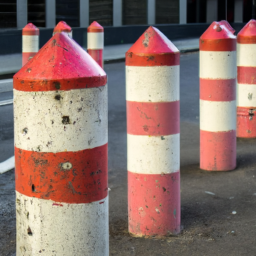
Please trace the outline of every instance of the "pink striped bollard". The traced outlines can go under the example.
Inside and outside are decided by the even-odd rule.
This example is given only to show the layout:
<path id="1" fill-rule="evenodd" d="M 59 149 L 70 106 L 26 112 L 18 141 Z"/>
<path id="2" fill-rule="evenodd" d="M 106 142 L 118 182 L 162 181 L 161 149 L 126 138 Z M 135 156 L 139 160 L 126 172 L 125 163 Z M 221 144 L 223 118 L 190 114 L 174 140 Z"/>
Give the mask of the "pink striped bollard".
<path id="1" fill-rule="evenodd" d="M 103 68 L 103 57 L 104 39 L 104 29 L 100 24 L 95 21 L 87 28 L 87 51 L 90 56 Z"/>
<path id="2" fill-rule="evenodd" d="M 222 25 L 217 22 L 213 22 L 200 38 L 200 126 L 200 168 L 204 170 L 213 171 L 226 171 L 235 169 L 236 165 L 236 38 L 226 26 Z"/>
<path id="3" fill-rule="evenodd" d="M 28 23 L 22 30 L 22 66 L 23 66 L 38 52 L 39 48 L 39 30 L 36 26 L 31 23 Z"/>
<path id="4" fill-rule="evenodd" d="M 246 138 L 256 138 L 256 20 L 250 20 L 245 26 L 238 34 L 237 39 L 237 137 Z"/>
<path id="5" fill-rule="evenodd" d="M 128 200 L 129 230 L 130 234 L 137 236 L 165 236 L 171 234 L 176 234 L 180 232 L 180 148 L 179 83 L 179 72 L 180 54 L 178 50 L 167 37 L 154 27 L 149 27 L 144 33 L 126 53 L 126 89 L 127 111 L 127 133 L 128 189 Z"/>
<path id="6" fill-rule="evenodd" d="M 55 33 L 59 33 L 63 32 L 67 33 L 70 38 L 72 38 L 72 28 L 64 21 L 60 21 L 55 27 L 53 31 L 53 35 L 57 34 Z"/>
<path id="7" fill-rule="evenodd" d="M 31 61 L 18 72 L 13 78 L 14 90 L 15 163 L 16 199 L 17 255 L 90 255 L 109 256 L 108 201 L 108 138 L 107 129 L 108 125 L 107 102 L 107 75 L 78 44 L 65 33 L 57 33 L 50 39 Z"/>

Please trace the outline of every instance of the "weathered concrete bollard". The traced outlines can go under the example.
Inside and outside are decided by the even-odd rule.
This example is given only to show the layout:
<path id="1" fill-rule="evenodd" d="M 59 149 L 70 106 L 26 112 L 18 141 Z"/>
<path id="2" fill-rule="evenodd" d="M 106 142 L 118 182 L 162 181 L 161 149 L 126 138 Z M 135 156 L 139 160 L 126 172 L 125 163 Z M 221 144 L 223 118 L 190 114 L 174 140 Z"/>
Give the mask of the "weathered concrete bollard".
<path id="1" fill-rule="evenodd" d="M 176 234 L 180 232 L 180 132 L 179 77 L 179 72 L 180 54 L 178 50 L 167 37 L 154 27 L 149 27 L 144 33 L 126 53 L 126 89 L 127 111 L 127 133 L 128 147 L 127 151 L 128 171 L 128 200 L 129 232 L 135 236 L 163 236 L 171 234 Z"/>
<path id="2" fill-rule="evenodd" d="M 213 22 L 200 38 L 200 123 L 200 168 L 209 171 L 224 171 L 233 170 L 236 166 L 236 37 L 223 25 L 221 25 L 217 22 Z"/>
<path id="3" fill-rule="evenodd" d="M 55 27 L 53 33 L 54 36 L 56 33 L 60 33 L 63 32 L 67 33 L 70 38 L 72 38 L 72 28 L 64 21 L 60 21 Z"/>
<path id="4" fill-rule="evenodd" d="M 237 39 L 237 137 L 246 138 L 256 138 L 256 20 L 250 20 L 245 26 L 238 34 Z"/>
<path id="5" fill-rule="evenodd" d="M 107 77 L 105 73 L 80 46 L 65 33 L 57 33 L 49 40 L 33 59 L 14 76 L 14 104 L 16 197 L 17 227 L 17 255 L 93 255 L 102 256 L 109 255 L 108 198 L 107 164 L 108 160 L 107 107 Z"/>
<path id="6" fill-rule="evenodd" d="M 104 40 L 104 29 L 100 24 L 95 21 L 87 28 L 87 50 L 89 55 L 103 68 L 103 58 Z"/>
<path id="7" fill-rule="evenodd" d="M 36 26 L 31 23 L 28 23 L 22 30 L 22 66 L 23 66 L 38 52 L 39 48 L 39 30 Z"/>

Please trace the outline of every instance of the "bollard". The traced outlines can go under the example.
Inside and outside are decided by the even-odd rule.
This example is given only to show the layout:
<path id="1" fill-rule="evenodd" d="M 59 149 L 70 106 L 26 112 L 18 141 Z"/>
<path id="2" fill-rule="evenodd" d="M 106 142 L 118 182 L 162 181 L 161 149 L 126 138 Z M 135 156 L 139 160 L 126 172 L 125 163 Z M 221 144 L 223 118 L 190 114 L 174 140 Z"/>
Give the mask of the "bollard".
<path id="1" fill-rule="evenodd" d="M 237 39 L 237 137 L 246 138 L 256 138 L 256 79 L 255 75 L 256 71 L 256 20 L 250 20 L 238 34 Z"/>
<path id="2" fill-rule="evenodd" d="M 129 232 L 134 236 L 163 236 L 180 233 L 180 135 L 179 72 L 180 54 L 178 50 L 167 37 L 154 27 L 149 27 L 144 33 L 126 53 L 126 89 L 127 111 L 127 141 L 128 183 L 128 200 Z"/>
<path id="3" fill-rule="evenodd" d="M 223 25 L 217 22 L 213 22 L 200 38 L 200 42 L 199 46 L 200 52 L 200 168 L 204 170 L 213 171 L 226 171 L 235 169 L 236 165 L 236 37 Z"/>
<path id="4" fill-rule="evenodd" d="M 67 33 L 70 38 L 72 38 L 72 30 L 70 26 L 64 21 L 60 21 L 55 27 L 53 33 L 54 36 L 57 33 L 59 33 L 63 32 Z"/>
<path id="5" fill-rule="evenodd" d="M 89 55 L 103 68 L 103 57 L 104 39 L 104 29 L 100 24 L 95 21 L 87 28 L 87 50 Z"/>
<path id="6" fill-rule="evenodd" d="M 65 33 L 57 33 L 49 40 L 33 59 L 14 76 L 15 161 L 17 230 L 17 255 L 109 255 L 108 200 L 107 165 L 108 159 L 107 154 L 107 77 L 105 73 L 78 44 Z"/>
<path id="7" fill-rule="evenodd" d="M 229 22 L 225 20 L 222 20 L 218 23 L 221 25 L 227 26 L 226 27 L 233 35 L 235 33 L 235 29 L 231 26 Z"/>
<path id="8" fill-rule="evenodd" d="M 23 66 L 38 52 L 39 48 L 39 30 L 36 26 L 31 23 L 28 23 L 22 30 L 22 66 Z"/>

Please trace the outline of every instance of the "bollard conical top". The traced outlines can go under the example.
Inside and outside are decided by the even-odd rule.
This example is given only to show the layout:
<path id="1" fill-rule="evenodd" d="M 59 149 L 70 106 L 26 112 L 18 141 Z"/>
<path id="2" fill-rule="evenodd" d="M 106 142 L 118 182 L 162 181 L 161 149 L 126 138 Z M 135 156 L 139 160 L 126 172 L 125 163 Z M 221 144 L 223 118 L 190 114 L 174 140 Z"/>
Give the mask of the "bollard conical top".
<path id="1" fill-rule="evenodd" d="M 60 21 L 55 27 L 53 33 L 53 34 L 63 32 L 70 33 L 72 30 L 70 26 L 64 21 Z"/>
<path id="2" fill-rule="evenodd" d="M 233 34 L 235 33 L 235 29 L 231 26 L 229 22 L 225 20 L 221 20 L 219 23 L 222 25 L 225 25 L 228 30 Z"/>
<path id="3" fill-rule="evenodd" d="M 32 23 L 28 23 L 22 30 L 22 35 L 39 35 L 39 29 Z"/>
<path id="4" fill-rule="evenodd" d="M 168 65 L 166 66 L 175 65 L 179 65 L 179 51 L 173 43 L 161 32 L 157 28 L 150 26 L 133 45 L 126 53 L 126 65 L 133 66 L 159 66 Z"/>
<path id="5" fill-rule="evenodd" d="M 87 32 L 103 32 L 104 30 L 104 28 L 98 23 L 99 22 L 93 21 L 89 27 L 87 28 Z"/>
<path id="6" fill-rule="evenodd" d="M 237 36 L 237 41 L 238 43 L 247 44 L 256 44 L 256 20 L 252 19 L 241 29 Z"/>
<path id="7" fill-rule="evenodd" d="M 93 60 L 89 54 L 85 51 L 73 40 L 65 33 L 56 33 L 25 66 L 24 66 L 13 76 L 14 89 L 24 91 L 43 91 L 66 90 L 86 88 L 104 86 L 107 81 L 107 76 L 103 69 Z"/>
<path id="8" fill-rule="evenodd" d="M 227 25 L 222 25 L 221 23 L 214 21 L 203 34 L 200 38 L 199 43 L 199 49 L 202 51 L 235 51 L 236 49 L 236 36 L 232 34 L 232 32 L 225 26 Z"/>

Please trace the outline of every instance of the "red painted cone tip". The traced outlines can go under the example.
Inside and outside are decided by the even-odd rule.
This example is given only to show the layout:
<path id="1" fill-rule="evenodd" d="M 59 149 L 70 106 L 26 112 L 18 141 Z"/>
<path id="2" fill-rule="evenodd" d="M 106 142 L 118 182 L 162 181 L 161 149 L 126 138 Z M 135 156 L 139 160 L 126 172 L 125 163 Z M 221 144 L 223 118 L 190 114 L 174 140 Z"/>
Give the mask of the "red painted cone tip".
<path id="1" fill-rule="evenodd" d="M 91 87 L 96 87 L 105 85 L 107 81 L 107 76 L 103 69 L 93 60 L 89 54 L 85 51 L 73 40 L 65 33 L 56 33 L 40 50 L 33 58 L 14 75 L 14 88 L 19 90 L 28 91 L 43 91 L 61 89 L 59 90 L 68 89 L 75 89 Z M 61 85 L 60 88 L 54 87 L 58 81 Z"/>
<path id="2" fill-rule="evenodd" d="M 55 27 L 53 32 L 64 32 L 62 31 L 67 32 L 71 32 L 72 30 L 70 26 L 64 21 L 60 21 Z"/>
<path id="3" fill-rule="evenodd" d="M 173 43 L 161 32 L 156 28 L 151 26 L 141 35 L 141 36 L 133 45 L 127 52 L 127 53 L 140 54 L 154 54 L 173 53 L 179 53 L 179 51 Z"/>
<path id="4" fill-rule="evenodd" d="M 232 34 L 236 33 L 235 32 L 235 29 L 231 26 L 229 22 L 225 20 L 221 20 L 219 23 L 222 25 L 225 25 Z"/>
<path id="5" fill-rule="evenodd" d="M 39 32 L 39 30 L 33 23 L 29 23 L 22 29 L 25 30 L 38 30 Z"/>
<path id="6" fill-rule="evenodd" d="M 238 42 L 239 43 L 256 43 L 256 20 L 252 19 L 241 29 L 237 36 Z"/>
<path id="7" fill-rule="evenodd" d="M 208 40 L 223 39 L 236 39 L 236 36 L 232 34 L 232 32 L 224 25 L 219 22 L 214 21 L 203 34 L 200 38 L 201 40 L 205 40 L 210 39 Z"/>
<path id="8" fill-rule="evenodd" d="M 87 28 L 87 32 L 103 32 L 104 30 L 104 28 L 98 23 L 99 22 L 93 21 L 89 27 Z"/>
<path id="9" fill-rule="evenodd" d="M 35 35 L 39 35 L 39 29 L 32 23 L 28 23 L 22 30 L 22 35 L 30 35 L 34 36 Z"/>

